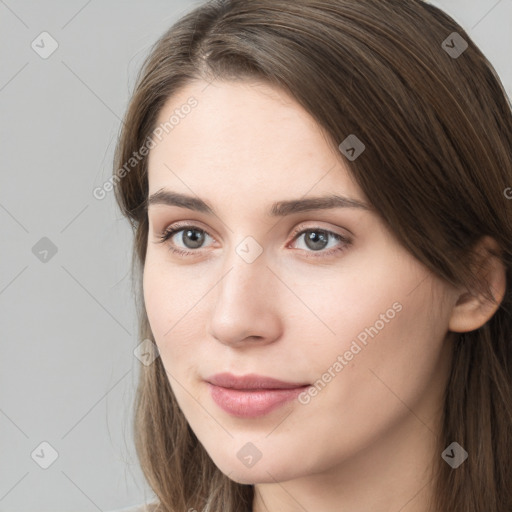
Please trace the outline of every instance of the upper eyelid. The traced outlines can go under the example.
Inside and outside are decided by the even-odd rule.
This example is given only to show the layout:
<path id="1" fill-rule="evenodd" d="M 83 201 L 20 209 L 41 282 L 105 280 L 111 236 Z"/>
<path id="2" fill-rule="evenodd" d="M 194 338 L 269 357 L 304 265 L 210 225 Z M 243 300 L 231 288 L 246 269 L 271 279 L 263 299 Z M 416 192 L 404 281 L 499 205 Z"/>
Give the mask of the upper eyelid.
<path id="1" fill-rule="evenodd" d="M 330 211 L 326 209 L 327 210 L 311 211 L 299 211 L 287 217 L 288 220 L 294 224 L 300 224 L 304 222 L 316 222 L 320 223 L 324 222 L 332 224 L 337 222 L 332 216 L 335 212 Z M 147 216 L 150 224 L 155 223 L 160 223 L 160 219 L 167 217 L 168 209 L 156 207 L 147 211 Z M 198 218 L 192 217 L 189 219 L 191 223 L 203 223 L 203 221 Z M 346 220 L 350 219 L 352 214 L 347 210 L 342 213 L 348 216 Z M 351 233 L 349 228 L 338 226 L 339 227 Z M 296 217 L 311 217 L 311 219 L 301 219 Z M 217 217 L 224 226 L 227 226 L 222 220 Z M 318 215 L 319 218 L 315 220 L 312 218 Z M 286 219 L 282 218 L 279 222 L 280 223 Z M 178 221 L 177 219 L 176 223 L 181 222 L 188 222 L 186 221 Z M 204 216 L 200 213 L 198 213 L 200 217 Z M 359 216 L 355 218 L 359 220 Z"/>

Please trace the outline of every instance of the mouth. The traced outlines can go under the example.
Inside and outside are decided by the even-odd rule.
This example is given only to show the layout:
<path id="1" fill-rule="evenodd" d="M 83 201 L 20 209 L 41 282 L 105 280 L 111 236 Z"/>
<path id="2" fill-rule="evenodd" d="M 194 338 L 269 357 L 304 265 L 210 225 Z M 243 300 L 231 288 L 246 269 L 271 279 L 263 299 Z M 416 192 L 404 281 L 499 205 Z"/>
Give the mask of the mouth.
<path id="1" fill-rule="evenodd" d="M 253 418 L 265 415 L 297 397 L 303 391 L 309 387 L 310 383 L 287 382 L 272 378 L 251 374 L 238 377 L 228 373 L 221 373 L 205 379 L 209 388 L 212 399 L 223 411 L 233 416 L 244 418 Z"/>

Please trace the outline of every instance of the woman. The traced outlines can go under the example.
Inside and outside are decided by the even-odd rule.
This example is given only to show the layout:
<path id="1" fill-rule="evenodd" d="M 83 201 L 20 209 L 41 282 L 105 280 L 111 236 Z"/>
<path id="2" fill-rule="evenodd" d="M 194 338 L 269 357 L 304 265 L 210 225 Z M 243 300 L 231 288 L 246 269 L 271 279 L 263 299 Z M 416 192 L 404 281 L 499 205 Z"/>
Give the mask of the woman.
<path id="1" fill-rule="evenodd" d="M 182 18 L 155 44 L 140 73 L 116 150 L 114 178 L 118 203 L 135 230 L 134 265 L 140 302 L 140 335 L 147 349 L 137 396 L 135 424 L 137 452 L 160 511 L 398 511 L 503 512 L 512 510 L 512 339 L 511 300 L 512 230 L 512 117 L 510 103 L 492 66 L 459 25 L 437 8 L 417 0 L 230 0 L 206 3 Z"/>

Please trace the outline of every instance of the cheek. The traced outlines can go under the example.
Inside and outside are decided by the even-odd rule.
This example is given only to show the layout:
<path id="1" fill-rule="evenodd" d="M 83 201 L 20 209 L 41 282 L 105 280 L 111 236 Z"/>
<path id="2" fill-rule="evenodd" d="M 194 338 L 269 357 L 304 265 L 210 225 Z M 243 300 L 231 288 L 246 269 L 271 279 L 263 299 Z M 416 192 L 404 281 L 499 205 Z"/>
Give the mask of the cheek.
<path id="1" fill-rule="evenodd" d="M 197 353 L 197 345 L 203 337 L 198 331 L 198 326 L 203 325 L 199 319 L 202 305 L 201 296 L 205 294 L 201 287 L 191 285 L 194 281 L 192 276 L 188 276 L 186 272 L 174 271 L 170 273 L 168 265 L 155 261 L 148 255 L 143 276 L 143 293 L 146 312 L 154 339 L 166 368 L 174 373 L 178 371 L 183 374 L 187 364 L 187 358 L 192 360 Z"/>
<path id="2" fill-rule="evenodd" d="M 361 296 L 357 302 L 365 305 L 364 311 L 359 313 L 357 321 L 352 321 L 349 314 L 341 313 L 338 325 L 341 335 L 336 345 L 325 346 L 317 352 L 311 354 L 320 379 L 318 396 L 310 400 L 312 404 L 316 399 L 318 408 L 325 412 L 316 414 L 337 428 L 340 424 L 355 436 L 370 436 L 413 411 L 422 419 L 428 422 L 432 414 L 425 402 L 438 398 L 447 369 L 444 350 L 446 346 L 444 342 L 447 329 L 448 315 L 442 307 L 442 296 L 432 292 L 429 281 L 410 293 L 412 287 L 402 281 L 401 290 L 396 287 L 389 293 L 385 291 L 377 292 L 364 303 Z M 332 415 L 332 410 L 338 410 L 339 414 Z"/>
<path id="3" fill-rule="evenodd" d="M 163 327 L 165 315 L 167 308 L 166 303 L 168 299 L 168 293 L 166 283 L 162 280 L 158 279 L 158 271 L 152 263 L 149 257 L 146 260 L 143 277 L 143 291 L 144 303 L 149 322 L 157 345 L 163 333 Z"/>
<path id="4" fill-rule="evenodd" d="M 318 393 L 310 400 L 322 404 L 344 403 L 360 415 L 370 416 L 376 411 L 381 411 L 384 419 L 386 408 L 400 406 L 402 399 L 406 403 L 416 403 L 434 375 L 441 371 L 440 359 L 443 355 L 444 341 L 447 330 L 449 311 L 444 305 L 443 285 L 427 272 L 425 268 L 408 256 L 399 254 L 397 258 L 381 258 L 380 263 L 375 261 L 358 262 L 359 269 L 346 269 L 330 282 L 324 282 L 323 292 L 308 295 L 308 304 L 329 328 L 330 332 L 317 322 L 318 331 L 328 333 L 317 337 L 310 347 L 308 356 L 318 383 Z M 303 293 L 307 290 L 304 282 Z"/>
<path id="5" fill-rule="evenodd" d="M 190 325 L 187 321 L 188 317 L 184 316 L 189 307 L 183 304 L 179 287 L 173 286 L 174 282 L 170 276 L 165 276 L 164 269 L 152 263 L 150 258 L 146 263 L 143 279 L 143 291 L 145 307 L 148 319 L 155 342 L 171 388 L 181 408 L 187 411 L 187 417 L 194 412 L 194 403 L 189 393 L 184 391 L 184 384 L 191 380 L 194 374 L 194 368 L 192 354 L 197 354 L 197 348 L 192 347 L 193 339 L 197 339 L 190 330 Z"/>
<path id="6" fill-rule="evenodd" d="M 341 312 L 335 325 L 338 336 L 335 340 L 324 341 L 309 349 L 309 364 L 316 379 L 310 395 L 304 395 L 295 415 L 290 416 L 287 425 L 291 432 L 296 432 L 296 439 L 291 439 L 282 449 L 289 448 L 290 456 L 306 443 L 310 446 L 311 458 L 305 457 L 303 462 L 312 466 L 334 464 L 341 458 L 348 457 L 399 425 L 403 421 L 411 421 L 427 431 L 420 423 L 430 424 L 435 415 L 434 411 L 440 401 L 450 360 L 443 353 L 447 315 L 435 298 L 428 283 L 409 294 L 411 288 L 404 283 L 403 291 L 396 289 L 388 293 L 373 294 L 361 309 L 356 321 L 352 321 L 349 313 Z M 338 303 L 338 310 L 345 306 L 347 312 L 353 310 L 350 301 Z M 380 314 L 388 312 L 388 323 L 380 319 Z M 437 308 L 430 313 L 432 300 Z M 331 439 L 328 444 L 322 439 Z"/>
<path id="7" fill-rule="evenodd" d="M 177 303 L 176 296 L 176 288 L 171 285 L 167 278 L 163 275 L 162 270 L 158 265 L 153 263 L 149 257 L 146 262 L 143 279 L 143 291 L 145 308 L 152 333 L 162 359 L 162 361 L 167 370 L 172 370 L 168 364 L 173 358 L 169 357 L 171 348 L 170 340 L 172 340 L 175 333 L 173 327 L 177 320 L 176 313 Z"/>
<path id="8" fill-rule="evenodd" d="M 405 277 L 389 263 L 380 265 L 371 257 L 347 260 L 347 264 L 326 272 L 296 274 L 292 280 L 292 276 L 285 276 L 286 282 L 293 282 L 294 297 L 290 296 L 299 312 L 296 326 L 289 326 L 301 333 L 303 328 L 317 334 L 309 339 L 315 339 L 312 355 L 325 365 L 322 355 L 331 354 L 335 350 L 335 356 L 350 349 L 351 342 L 357 338 L 364 348 L 365 341 L 369 343 L 372 339 L 384 337 L 390 325 L 400 321 L 406 294 L 409 290 Z M 302 304 L 296 300 L 295 295 L 302 300 Z"/>

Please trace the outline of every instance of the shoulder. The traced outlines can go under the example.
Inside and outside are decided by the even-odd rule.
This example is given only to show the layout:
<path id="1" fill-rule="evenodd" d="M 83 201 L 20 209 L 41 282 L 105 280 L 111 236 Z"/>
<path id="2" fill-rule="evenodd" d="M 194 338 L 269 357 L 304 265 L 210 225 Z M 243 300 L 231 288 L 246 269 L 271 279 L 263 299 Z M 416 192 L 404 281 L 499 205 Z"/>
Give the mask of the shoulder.
<path id="1" fill-rule="evenodd" d="M 152 503 L 148 504 L 143 504 L 135 506 L 131 506 L 119 509 L 111 510 L 108 512 L 156 512 L 158 504 L 159 503 Z"/>

